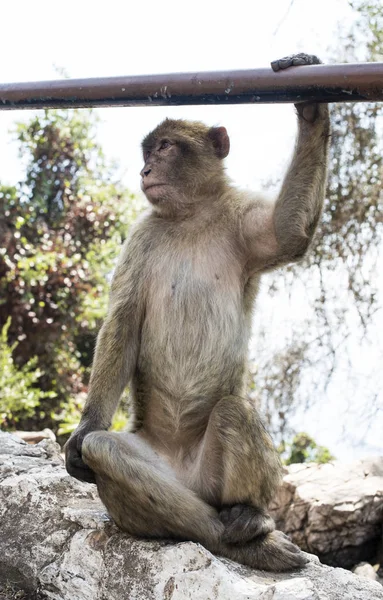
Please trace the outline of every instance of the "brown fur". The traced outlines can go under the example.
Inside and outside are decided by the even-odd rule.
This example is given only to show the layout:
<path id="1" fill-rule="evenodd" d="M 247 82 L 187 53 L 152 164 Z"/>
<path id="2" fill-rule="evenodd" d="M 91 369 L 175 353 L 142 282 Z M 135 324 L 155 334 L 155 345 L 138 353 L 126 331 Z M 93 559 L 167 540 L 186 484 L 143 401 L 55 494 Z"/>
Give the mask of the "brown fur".
<path id="1" fill-rule="evenodd" d="M 209 128 L 201 123 L 166 120 L 143 140 L 142 187 L 154 209 L 136 225 L 124 247 L 112 283 L 109 312 L 98 338 L 88 398 L 80 426 L 66 445 L 68 471 L 76 477 L 97 483 L 100 496 L 117 524 L 128 533 L 148 537 L 161 536 L 198 541 L 219 554 L 258 568 L 283 570 L 304 565 L 305 557 L 275 526 L 266 509 L 280 482 L 281 463 L 252 401 L 246 395 L 246 359 L 252 311 L 261 272 L 300 258 L 307 251 L 321 212 L 325 188 L 329 127 L 327 106 L 310 105 L 299 109 L 299 132 L 294 156 L 276 203 L 268 203 L 258 196 L 236 190 L 226 178 L 222 161 L 229 151 L 229 140 L 225 128 Z M 122 391 L 129 382 L 135 412 L 135 425 L 131 432 L 107 432 Z"/>

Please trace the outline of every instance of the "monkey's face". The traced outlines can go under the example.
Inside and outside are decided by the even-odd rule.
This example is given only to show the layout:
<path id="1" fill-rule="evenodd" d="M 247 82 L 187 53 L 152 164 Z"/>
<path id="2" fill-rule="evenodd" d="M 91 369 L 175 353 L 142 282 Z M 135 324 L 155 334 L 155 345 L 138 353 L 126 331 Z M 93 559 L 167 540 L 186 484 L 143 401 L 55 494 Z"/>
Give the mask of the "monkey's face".
<path id="1" fill-rule="evenodd" d="M 209 128 L 201 123 L 167 119 L 145 138 L 142 143 L 144 166 L 141 172 L 141 187 L 147 198 L 157 210 L 161 212 L 170 208 L 178 210 L 184 205 L 189 205 L 208 193 L 208 188 L 224 178 L 222 159 L 226 157 L 229 151 L 229 139 L 225 128 Z"/>
<path id="2" fill-rule="evenodd" d="M 176 174 L 179 170 L 181 157 L 180 148 L 174 140 L 164 138 L 157 141 L 148 148 L 143 149 L 144 166 L 141 172 L 141 188 L 150 202 L 154 205 L 156 205 L 167 198 L 170 200 L 177 186 L 177 179 Z"/>

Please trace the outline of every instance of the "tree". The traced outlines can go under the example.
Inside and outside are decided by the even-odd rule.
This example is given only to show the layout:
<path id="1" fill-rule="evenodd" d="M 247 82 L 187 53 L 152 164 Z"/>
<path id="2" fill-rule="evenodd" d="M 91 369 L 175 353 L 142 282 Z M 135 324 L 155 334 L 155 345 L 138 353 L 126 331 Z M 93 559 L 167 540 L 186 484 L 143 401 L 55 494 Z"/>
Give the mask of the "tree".
<path id="1" fill-rule="evenodd" d="M 321 464 L 327 463 L 335 459 L 334 458 L 326 447 L 318 445 L 313 438 L 304 432 L 300 432 L 295 435 L 292 441 L 284 450 L 288 450 L 289 453 L 284 463 L 288 465 L 299 463 L 314 462 Z"/>
<path id="2" fill-rule="evenodd" d="M 19 124 L 16 131 L 26 175 L 24 181 L 13 187 L 0 186 L 0 328 L 11 318 L 7 342 L 12 345 L 15 364 L 20 367 L 27 365 L 33 356 L 40 371 L 39 386 L 43 392 L 54 391 L 55 399 L 42 397 L 35 415 L 17 416 L 25 428 L 55 426 L 55 419 L 64 419 L 63 404 L 73 398 L 85 389 L 96 330 L 106 307 L 108 282 L 118 250 L 129 223 L 136 213 L 137 204 L 133 196 L 115 182 L 116 167 L 107 163 L 95 138 L 97 120 L 93 111 L 47 111 L 26 123 Z M 6 419 L 7 426 L 15 423 L 13 414 Z"/>

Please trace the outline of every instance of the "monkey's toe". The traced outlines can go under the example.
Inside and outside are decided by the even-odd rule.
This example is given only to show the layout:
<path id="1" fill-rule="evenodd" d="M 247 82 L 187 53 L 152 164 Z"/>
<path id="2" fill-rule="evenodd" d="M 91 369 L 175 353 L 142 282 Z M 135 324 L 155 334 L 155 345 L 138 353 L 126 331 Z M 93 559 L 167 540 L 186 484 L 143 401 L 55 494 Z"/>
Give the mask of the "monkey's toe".
<path id="1" fill-rule="evenodd" d="M 296 545 L 291 542 L 287 536 L 280 531 L 275 530 L 265 535 L 257 538 L 247 543 L 239 544 L 226 543 L 222 545 L 219 551 L 222 555 L 254 568 L 270 571 L 280 572 L 293 570 L 304 567 L 309 561 L 305 555 Z"/>
<path id="2" fill-rule="evenodd" d="M 275 562 L 275 570 L 282 571 L 301 568 L 307 564 L 309 560 L 303 552 L 281 531 L 276 530 L 267 535 L 267 544 L 272 548 L 273 558 L 272 562 Z"/>

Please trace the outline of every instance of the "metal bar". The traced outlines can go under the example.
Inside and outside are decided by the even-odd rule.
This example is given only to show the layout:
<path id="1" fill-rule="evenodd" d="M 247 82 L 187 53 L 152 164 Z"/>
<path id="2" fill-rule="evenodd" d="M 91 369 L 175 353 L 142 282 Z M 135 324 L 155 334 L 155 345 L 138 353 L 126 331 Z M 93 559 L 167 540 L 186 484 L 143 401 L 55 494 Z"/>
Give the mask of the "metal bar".
<path id="1" fill-rule="evenodd" d="M 353 64 L 317 65 L 293 67 L 274 73 L 271 68 L 248 70 L 166 74 L 84 79 L 72 79 L 40 82 L 0 84 L 0 110 L 50 108 L 66 108 L 108 106 L 154 106 L 265 103 L 298 102 L 312 100 L 320 102 L 369 101 L 383 101 L 383 63 L 360 63 Z"/>

